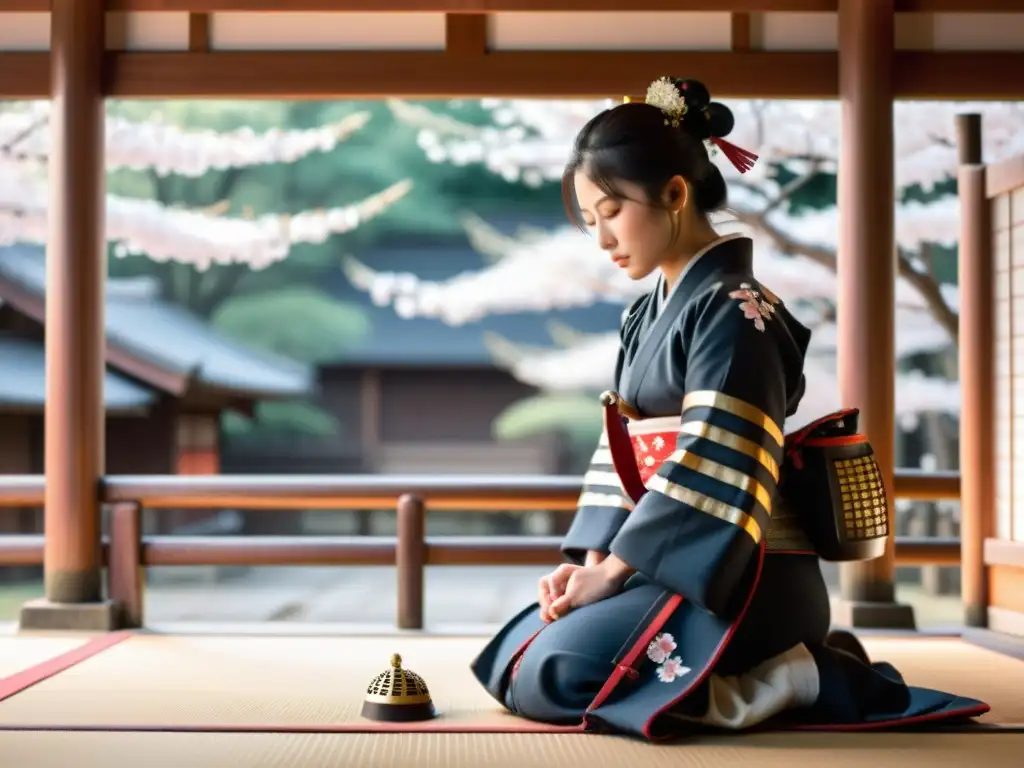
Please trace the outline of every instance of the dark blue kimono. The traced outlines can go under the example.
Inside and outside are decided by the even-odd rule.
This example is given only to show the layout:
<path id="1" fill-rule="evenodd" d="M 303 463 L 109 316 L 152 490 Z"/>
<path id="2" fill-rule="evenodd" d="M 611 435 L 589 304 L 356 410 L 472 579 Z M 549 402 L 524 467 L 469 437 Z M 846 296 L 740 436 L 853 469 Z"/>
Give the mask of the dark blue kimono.
<path id="1" fill-rule="evenodd" d="M 524 609 L 499 631 L 473 663 L 472 671 L 493 697 L 513 712 L 532 720 L 659 739 L 710 727 L 737 730 L 768 723 L 807 728 L 853 729 L 976 716 L 989 710 L 982 702 L 905 685 L 897 671 L 885 663 L 872 663 L 858 649 L 829 642 L 830 604 L 817 553 L 781 502 L 778 487 L 784 456 L 783 422 L 796 410 L 804 390 L 803 365 L 810 334 L 752 274 L 751 240 L 736 236 L 723 238 L 693 260 L 667 298 L 656 291 L 639 299 L 624 315 L 616 377 L 617 391 L 644 423 L 673 421 L 672 440 L 644 480 L 647 491 L 634 505 L 614 469 L 605 434 L 586 475 L 578 511 L 562 547 L 569 561 L 580 563 L 588 550 L 613 553 L 636 570 L 618 595 L 573 611 L 548 625 L 539 620 L 537 603 Z M 666 442 L 656 433 L 656 448 Z"/>

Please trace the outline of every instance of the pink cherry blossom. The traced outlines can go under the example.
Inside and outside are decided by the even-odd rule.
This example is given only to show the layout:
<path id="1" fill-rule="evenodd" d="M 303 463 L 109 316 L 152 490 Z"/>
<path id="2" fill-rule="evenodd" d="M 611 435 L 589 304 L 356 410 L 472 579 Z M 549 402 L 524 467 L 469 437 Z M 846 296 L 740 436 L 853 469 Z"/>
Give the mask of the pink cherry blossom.
<path id="1" fill-rule="evenodd" d="M 668 633 L 662 633 L 655 638 L 649 645 L 647 649 L 647 655 L 653 661 L 660 664 L 666 660 L 672 652 L 676 649 L 677 645 L 672 635 Z"/>
<path id="2" fill-rule="evenodd" d="M 666 659 L 658 668 L 658 676 L 661 681 L 667 683 L 673 682 L 677 678 L 685 675 L 692 670 L 684 666 L 680 657 L 677 656 Z"/>
<path id="3" fill-rule="evenodd" d="M 752 288 L 749 283 L 742 283 L 739 289 L 729 292 L 730 298 L 741 299 L 739 307 L 746 318 L 753 321 L 755 328 L 763 333 L 765 329 L 764 319 L 770 319 L 776 309 L 771 302 L 762 298 L 760 293 Z"/>

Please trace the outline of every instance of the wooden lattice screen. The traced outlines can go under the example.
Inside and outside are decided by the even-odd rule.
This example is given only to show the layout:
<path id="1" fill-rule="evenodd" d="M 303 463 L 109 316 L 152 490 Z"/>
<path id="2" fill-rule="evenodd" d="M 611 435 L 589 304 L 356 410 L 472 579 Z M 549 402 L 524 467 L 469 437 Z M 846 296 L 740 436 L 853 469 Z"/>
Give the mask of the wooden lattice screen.
<path id="1" fill-rule="evenodd" d="M 994 519 L 989 527 L 991 538 L 986 541 L 985 554 L 989 598 L 988 621 L 989 629 L 1024 636 L 1024 156 L 986 166 L 986 193 L 989 199 L 994 307 L 993 373 L 995 379 L 994 426 L 995 456 L 994 479 Z"/>

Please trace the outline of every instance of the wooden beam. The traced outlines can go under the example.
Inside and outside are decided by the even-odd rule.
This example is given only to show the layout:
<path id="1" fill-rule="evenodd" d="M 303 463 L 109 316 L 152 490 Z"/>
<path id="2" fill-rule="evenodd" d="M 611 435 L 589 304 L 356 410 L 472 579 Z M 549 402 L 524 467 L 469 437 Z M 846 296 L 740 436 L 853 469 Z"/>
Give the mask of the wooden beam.
<path id="1" fill-rule="evenodd" d="M 215 13 L 222 12 L 426 12 L 451 13 L 548 12 L 765 12 L 837 12 L 838 0 L 681 0 L 513 0 L 108 0 L 105 7 L 110 11 Z M 1022 11 L 1019 0 L 894 0 L 897 13 L 1013 13 Z M 50 10 L 51 0 L 0 0 L 0 12 L 46 12 Z"/>
<path id="2" fill-rule="evenodd" d="M 386 96 L 433 98 L 492 96 L 552 98 L 600 98 L 638 93 L 648 82 L 665 73 L 702 73 L 713 93 L 724 98 L 791 98 L 826 99 L 838 97 L 838 54 L 826 51 L 808 52 L 589 52 L 526 51 L 490 52 L 468 69 L 463 61 L 442 52 L 401 51 L 255 52 L 106 52 L 105 95 L 122 98 L 371 98 Z M 893 90 L 897 99 L 978 100 L 1019 100 L 1024 98 L 1024 52 L 898 52 L 894 54 Z M 0 98 L 22 99 L 49 98 L 49 55 L 44 52 L 0 52 Z"/>
<path id="3" fill-rule="evenodd" d="M 1015 101 L 1024 99 L 1024 52 L 922 52 L 900 51 L 893 55 L 893 91 L 896 99 L 935 100 L 1000 100 Z"/>
<path id="4" fill-rule="evenodd" d="M 896 13 L 1020 13 L 1024 11 L 1019 0 L 895 0 L 894 9 Z"/>
<path id="5" fill-rule="evenodd" d="M 109 95 L 121 97 L 302 97 L 311 98 L 374 97 L 396 95 L 445 98 L 462 96 L 581 97 L 603 98 L 611 94 L 626 94 L 668 72 L 698 72 L 715 94 L 730 98 L 834 98 L 838 96 L 838 55 L 830 52 L 697 52 L 631 53 L 605 52 L 492 52 L 469 68 L 450 57 L 430 52 L 389 53 L 355 52 L 233 53 L 203 54 L 129 53 L 112 56 Z M 1024 53 L 896 53 L 892 87 L 897 98 L 995 99 L 1016 100 L 1024 98 Z"/>
<path id="6" fill-rule="evenodd" d="M 48 52 L 0 52 L 0 99 L 43 99 L 50 97 L 50 56 Z"/>
<path id="7" fill-rule="evenodd" d="M 396 96 L 430 98 L 493 96 L 604 98 L 610 94 L 626 94 L 668 72 L 701 72 L 713 94 L 734 97 L 830 98 L 837 93 L 836 55 L 825 52 L 798 53 L 578 52 L 490 52 L 467 67 L 464 62 L 443 52 L 231 52 L 204 54 L 170 53 L 135 53 L 111 55 L 110 94 L 121 98 L 146 97 L 203 97 L 324 98 Z"/>

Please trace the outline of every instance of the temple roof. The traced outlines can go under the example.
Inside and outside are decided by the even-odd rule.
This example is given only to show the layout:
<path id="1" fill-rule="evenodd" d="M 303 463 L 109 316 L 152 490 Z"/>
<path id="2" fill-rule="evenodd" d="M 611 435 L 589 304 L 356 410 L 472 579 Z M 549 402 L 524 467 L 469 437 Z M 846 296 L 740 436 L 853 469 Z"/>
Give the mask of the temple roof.
<path id="1" fill-rule="evenodd" d="M 37 411 L 43 409 L 45 402 L 45 352 L 42 343 L 0 332 L 0 365 L 3 369 L 3 374 L 0 378 L 0 407 Z M 104 380 L 104 400 L 108 413 L 118 414 L 143 411 L 153 404 L 157 394 L 151 389 L 131 381 L 108 368 Z"/>
<path id="2" fill-rule="evenodd" d="M 105 311 L 109 367 L 160 390 L 179 396 L 195 384 L 227 396 L 259 399 L 302 396 L 312 387 L 312 372 L 309 367 L 297 362 L 249 348 L 227 337 L 187 310 L 160 298 L 152 280 L 110 280 L 108 284 Z M 0 249 L 0 297 L 22 313 L 39 321 L 44 322 L 42 301 L 45 291 L 45 256 L 42 247 L 16 245 Z"/>

